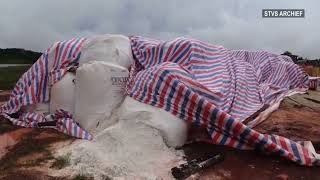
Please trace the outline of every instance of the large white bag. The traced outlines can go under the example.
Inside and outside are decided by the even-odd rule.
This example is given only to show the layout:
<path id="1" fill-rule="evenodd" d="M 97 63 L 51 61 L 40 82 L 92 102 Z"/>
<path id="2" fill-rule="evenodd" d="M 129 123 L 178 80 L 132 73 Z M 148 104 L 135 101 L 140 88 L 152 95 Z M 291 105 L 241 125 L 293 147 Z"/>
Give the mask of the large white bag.
<path id="1" fill-rule="evenodd" d="M 129 68 L 133 61 L 132 53 L 131 48 L 130 41 L 128 37 L 121 35 L 116 35 L 106 34 L 104 35 L 100 35 L 94 36 L 87 40 L 85 44 L 83 46 L 81 50 L 81 55 L 79 63 L 81 65 L 86 63 L 90 61 L 101 61 L 119 65 L 124 67 Z"/>
<path id="2" fill-rule="evenodd" d="M 75 84 L 74 82 L 75 76 L 72 72 L 67 72 L 60 81 L 56 82 L 51 88 L 50 101 L 50 113 L 54 113 L 58 109 L 62 109 L 67 111 L 73 114 L 74 112 L 74 107 L 75 99 L 74 101 L 75 95 Z"/>
<path id="3" fill-rule="evenodd" d="M 85 129 L 92 133 L 96 130 L 98 124 L 102 124 L 105 126 L 109 123 L 110 125 L 114 123 L 109 117 L 111 116 L 112 112 L 123 100 L 125 96 L 124 91 L 125 85 L 128 78 L 129 73 L 127 69 L 121 66 L 109 63 L 98 61 L 91 61 L 88 63 L 84 64 L 77 69 L 76 73 L 76 77 L 75 114 L 75 120 Z"/>
<path id="4" fill-rule="evenodd" d="M 166 111 L 162 109 L 158 108 L 139 102 L 128 96 L 127 96 L 124 101 L 120 107 L 118 112 L 120 120 L 138 120 L 146 124 L 147 124 L 156 129 L 159 130 L 165 141 L 168 146 L 173 147 L 180 147 L 186 142 L 187 138 L 187 129 L 188 131 L 187 123 L 177 117 Z"/>

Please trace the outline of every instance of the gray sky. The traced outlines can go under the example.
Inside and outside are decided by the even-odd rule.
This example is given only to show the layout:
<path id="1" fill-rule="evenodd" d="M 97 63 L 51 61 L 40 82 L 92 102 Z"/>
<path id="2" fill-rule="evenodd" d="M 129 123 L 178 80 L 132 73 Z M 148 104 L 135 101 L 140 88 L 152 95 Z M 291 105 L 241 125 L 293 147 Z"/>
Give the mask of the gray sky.
<path id="1" fill-rule="evenodd" d="M 288 50 L 296 54 L 311 58 L 320 58 L 320 47 L 320 1 L 314 0 L 251 0 L 230 0 L 226 1 L 220 0 L 107 0 L 0 0 L 0 48 L 14 47 L 42 51 L 46 49 L 55 41 L 69 39 L 73 37 L 89 36 L 95 34 L 113 33 L 129 35 L 139 35 L 163 39 L 168 39 L 180 36 L 191 37 L 222 45 L 228 48 L 258 50 L 268 50 L 278 53 Z M 265 8 L 297 8 L 306 10 L 306 18 L 286 18 L 278 19 L 270 18 L 266 19 L 261 17 L 261 11 Z"/>

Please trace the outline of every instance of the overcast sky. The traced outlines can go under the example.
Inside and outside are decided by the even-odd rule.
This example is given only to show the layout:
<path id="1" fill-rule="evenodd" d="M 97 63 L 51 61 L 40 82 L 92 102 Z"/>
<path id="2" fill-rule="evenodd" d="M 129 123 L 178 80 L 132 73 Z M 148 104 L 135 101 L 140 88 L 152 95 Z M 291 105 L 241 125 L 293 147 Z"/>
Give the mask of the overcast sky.
<path id="1" fill-rule="evenodd" d="M 288 50 L 296 54 L 311 58 L 320 57 L 320 1 L 316 0 L 242 0 L 231 0 L 225 1 L 209 0 L 112 0 L 0 0 L 0 48 L 22 48 L 40 51 L 47 49 L 54 41 L 69 39 L 73 37 L 89 36 L 96 34 L 113 33 L 129 35 L 139 35 L 163 39 L 169 39 L 180 36 L 191 37 L 222 45 L 228 48 L 258 50 L 268 50 L 278 53 Z M 306 18 L 267 18 L 261 18 L 261 11 L 265 8 L 293 8 L 306 9 Z"/>

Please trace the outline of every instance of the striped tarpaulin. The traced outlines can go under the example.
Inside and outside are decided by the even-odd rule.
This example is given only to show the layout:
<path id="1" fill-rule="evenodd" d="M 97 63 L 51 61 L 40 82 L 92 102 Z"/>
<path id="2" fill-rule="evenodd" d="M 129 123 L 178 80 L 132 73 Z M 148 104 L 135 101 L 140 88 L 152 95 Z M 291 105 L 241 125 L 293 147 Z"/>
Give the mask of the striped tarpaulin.
<path id="1" fill-rule="evenodd" d="M 61 79 L 67 71 L 78 66 L 81 52 L 81 48 L 86 39 L 84 38 L 75 38 L 70 40 L 55 43 L 52 47 L 45 51 L 32 67 L 25 73 L 21 77 L 12 91 L 9 101 L 0 107 L 0 114 L 9 119 L 15 125 L 26 127 L 37 127 L 37 123 L 45 122 L 53 120 L 57 121 L 57 126 L 54 128 L 60 131 L 79 138 L 88 139 L 92 138 L 88 132 L 84 130 L 72 119 L 72 115 L 62 110 L 58 110 L 53 116 L 53 118 L 47 118 L 42 114 L 38 114 L 33 112 L 21 113 L 18 119 L 11 117 L 10 114 L 17 113 L 24 106 L 50 101 L 50 89 L 52 85 Z"/>
<path id="2" fill-rule="evenodd" d="M 310 80 L 309 85 L 309 89 L 313 90 L 317 90 L 319 83 L 319 81 L 320 77 L 310 77 L 309 80 Z"/>
<path id="3" fill-rule="evenodd" d="M 300 144 L 280 136 L 262 134 L 244 125 L 242 121 L 258 110 L 264 105 L 272 101 L 292 89 L 307 89 L 309 81 L 307 75 L 287 57 L 264 52 L 254 52 L 229 50 L 222 47 L 210 44 L 193 39 L 181 38 L 165 42 L 131 35 L 130 39 L 135 61 L 131 71 L 127 91 L 130 96 L 139 101 L 153 106 L 161 108 L 186 121 L 206 128 L 211 136 L 212 143 L 240 149 L 257 149 L 266 152 L 278 154 L 299 164 L 309 166 L 320 165 L 320 162 L 311 151 Z"/>

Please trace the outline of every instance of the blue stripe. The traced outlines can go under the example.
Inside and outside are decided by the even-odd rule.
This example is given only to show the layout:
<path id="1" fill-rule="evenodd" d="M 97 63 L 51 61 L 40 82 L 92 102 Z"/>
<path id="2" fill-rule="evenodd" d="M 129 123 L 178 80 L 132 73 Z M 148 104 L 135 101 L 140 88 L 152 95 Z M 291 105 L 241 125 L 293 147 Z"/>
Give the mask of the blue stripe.
<path id="1" fill-rule="evenodd" d="M 211 78 L 209 77 L 213 78 L 211 77 L 216 76 L 221 77 L 221 71 L 217 71 L 210 73 L 206 74 L 196 75 L 197 78 Z"/>
<path id="2" fill-rule="evenodd" d="M 239 143 L 236 148 L 241 149 L 243 145 L 245 142 L 244 140 L 248 138 L 246 137 L 250 134 L 251 130 L 250 128 L 245 128 L 243 132 L 239 135 L 240 139 L 239 138 Z"/>
<path id="3" fill-rule="evenodd" d="M 298 163 L 301 163 L 302 161 L 301 157 L 298 150 L 296 143 L 291 141 L 290 139 L 290 144 L 294 154 L 298 159 L 297 160 Z"/>
<path id="4" fill-rule="evenodd" d="M 79 52 L 76 58 L 71 62 L 69 62 L 74 64 L 72 65 L 77 65 L 79 62 L 81 56 L 81 52 Z"/>
<path id="5" fill-rule="evenodd" d="M 177 89 L 178 81 L 176 80 L 174 80 L 173 85 L 172 83 L 171 89 L 166 101 L 166 105 L 165 109 L 166 111 L 170 111 L 171 109 L 171 104 L 173 104 L 172 100 L 175 93 L 176 93 Z"/>
<path id="6" fill-rule="evenodd" d="M 158 67 L 154 68 L 150 68 L 149 71 L 145 71 L 139 72 L 143 74 L 141 74 L 139 79 L 135 80 L 135 84 L 132 91 L 132 94 L 134 94 L 142 84 L 144 85 L 142 93 L 142 95 L 139 100 L 140 101 L 142 102 L 144 98 L 147 91 L 147 87 L 152 79 L 153 81 L 156 74 L 160 67 L 159 65 Z M 146 82 L 143 82 L 143 78 L 146 78 Z M 158 93 L 159 88 L 156 88 L 157 92 Z"/>
<path id="7" fill-rule="evenodd" d="M 223 66 L 219 63 L 216 63 L 212 65 L 194 65 L 193 64 L 192 69 L 198 69 L 207 70 L 212 68 L 221 67 Z"/>
<path id="8" fill-rule="evenodd" d="M 89 139 L 88 136 L 89 136 L 87 132 L 85 131 L 84 130 L 85 137 L 83 138 L 88 140 Z"/>
<path id="9" fill-rule="evenodd" d="M 160 88 L 162 83 L 165 79 L 165 78 L 169 72 L 169 71 L 166 70 L 162 72 L 159 77 L 157 81 L 157 83 L 155 89 L 154 88 L 155 92 L 153 94 L 152 102 L 149 104 L 153 106 L 157 103 L 157 96 L 159 93 Z"/>
<path id="10" fill-rule="evenodd" d="M 185 118 L 186 108 L 187 104 L 189 100 L 189 97 L 191 93 L 191 90 L 187 89 L 185 95 L 184 94 L 184 99 L 182 104 L 180 108 L 180 112 L 181 112 L 179 117 L 180 119 L 184 119 Z"/>
<path id="11" fill-rule="evenodd" d="M 74 129 L 73 136 L 76 136 L 77 138 L 78 134 L 78 127 L 75 123 L 75 122 L 72 123 L 74 127 L 73 131 Z"/>
<path id="12" fill-rule="evenodd" d="M 30 82 L 31 84 L 30 80 L 30 76 L 29 78 L 30 72 L 31 71 L 28 71 L 26 76 L 27 80 L 27 85 L 26 83 L 27 89 L 30 87 Z M 26 92 L 26 103 L 27 101 L 26 105 L 29 105 L 30 103 L 30 96 L 29 98 L 30 94 L 31 93 Z"/>
<path id="13" fill-rule="evenodd" d="M 219 144 L 221 145 L 225 145 L 226 142 L 229 137 L 229 135 L 228 134 L 224 134 L 223 132 L 223 138 L 220 140 Z"/>
<path id="14" fill-rule="evenodd" d="M 219 109 L 218 108 L 214 108 L 210 115 L 210 124 L 213 126 L 215 126 L 215 121 L 216 123 L 218 112 L 219 114 Z"/>
<path id="15" fill-rule="evenodd" d="M 151 49 L 151 56 L 149 57 L 150 61 L 149 65 L 151 65 L 149 67 L 155 62 L 156 65 L 158 60 L 154 58 L 155 56 L 155 49 L 153 46 Z"/>
<path id="16" fill-rule="evenodd" d="M 192 59 L 195 58 L 205 61 L 203 60 L 216 60 L 221 59 L 226 57 L 225 55 L 221 55 L 209 56 L 202 55 L 197 53 L 194 53 L 191 55 Z"/>
<path id="17" fill-rule="evenodd" d="M 193 43 L 200 49 L 204 49 L 204 50 L 212 52 L 220 51 L 222 50 L 220 50 L 217 48 L 213 48 L 205 46 L 197 42 L 195 42 L 191 40 L 188 40 L 193 42 L 191 43 Z M 220 52 L 222 53 L 224 52 Z"/>
<path id="18" fill-rule="evenodd" d="M 80 39 L 78 39 L 74 42 L 73 43 L 73 44 L 69 53 L 68 58 L 69 60 L 71 58 L 74 48 L 77 46 L 80 41 Z"/>
<path id="19" fill-rule="evenodd" d="M 233 136 L 229 133 L 231 132 L 230 128 L 231 129 L 233 122 L 234 124 L 234 119 L 233 119 L 230 118 L 226 120 L 226 124 L 224 128 L 226 129 L 221 133 L 223 133 L 223 137 L 220 143 L 223 145 L 225 145 L 225 144 L 229 137 L 231 138 Z M 223 127 L 219 127 L 222 128 L 223 130 Z"/>
<path id="20" fill-rule="evenodd" d="M 187 47 L 184 51 L 183 49 L 183 53 L 182 51 L 178 57 L 175 57 L 177 58 L 173 61 L 176 63 L 177 63 L 182 60 L 180 59 L 187 54 L 190 50 L 190 48 L 193 46 L 191 44 L 188 46 Z"/>
<path id="21" fill-rule="evenodd" d="M 160 52 L 159 57 L 160 61 L 163 61 L 162 57 L 164 52 L 164 49 L 167 43 L 166 42 L 164 43 L 163 44 L 160 49 Z"/>
<path id="22" fill-rule="evenodd" d="M 56 68 L 61 66 L 61 63 L 64 61 L 60 58 L 63 58 L 61 57 L 63 53 L 65 48 L 64 48 L 66 45 L 67 41 L 62 41 L 64 42 L 61 42 L 58 55 L 57 66 Z"/>
<path id="23" fill-rule="evenodd" d="M 203 108 L 202 105 L 203 107 L 204 99 L 202 98 L 201 97 L 198 103 L 197 102 L 197 107 L 195 115 L 195 121 L 196 119 L 195 124 L 195 125 L 200 126 L 201 124 L 201 118 L 204 118 L 199 116 L 201 116 L 201 112 Z"/>
<path id="24" fill-rule="evenodd" d="M 42 92 L 43 99 L 41 100 L 46 101 L 50 100 L 46 98 L 48 82 L 49 77 L 48 72 L 49 74 L 48 69 L 48 55 L 46 52 L 44 55 L 44 60 L 45 62 L 43 63 L 44 67 L 44 80 Z"/>
<path id="25" fill-rule="evenodd" d="M 266 143 L 267 145 L 268 139 L 264 137 L 263 139 L 258 142 L 255 146 L 256 146 L 256 149 L 264 150 L 265 148 Z"/>
<path id="26" fill-rule="evenodd" d="M 175 46 L 173 52 L 172 50 L 171 56 L 169 53 L 169 57 L 170 59 L 172 54 L 173 55 L 180 46 L 181 43 L 185 41 L 182 39 L 180 39 L 174 42 L 175 43 L 177 44 L 174 45 Z M 173 44 L 171 45 L 172 47 L 173 45 Z M 177 43 L 175 42 L 179 42 Z"/>
<path id="27" fill-rule="evenodd" d="M 225 126 L 225 130 L 227 133 L 231 132 L 231 128 L 234 123 L 236 123 L 234 119 L 228 118 L 230 119 L 225 120 L 227 121 Z"/>
<path id="28" fill-rule="evenodd" d="M 13 102 L 14 101 L 9 101 L 10 107 L 10 109 L 14 109 L 15 107 L 15 106 Z"/>
<path id="29" fill-rule="evenodd" d="M 277 143 L 275 136 L 271 135 L 271 139 L 273 143 Z"/>
<path id="30" fill-rule="evenodd" d="M 199 90 L 200 89 L 195 89 L 194 87 L 190 87 L 192 90 L 200 95 L 212 100 L 218 103 L 219 101 L 220 103 L 221 99 L 210 94 L 208 94 Z"/>
<path id="31" fill-rule="evenodd" d="M 147 91 L 148 93 L 148 89 L 150 85 L 150 81 L 153 81 L 156 73 L 157 69 L 154 70 L 150 72 L 152 73 L 148 75 L 147 73 L 149 73 L 148 71 L 144 71 L 144 75 L 143 76 L 139 76 L 141 77 L 139 81 L 137 86 L 143 85 L 143 90 L 141 95 L 139 99 L 140 102 L 144 102 L 143 101 L 146 96 Z M 154 93 L 159 94 L 159 89 L 156 89 Z M 144 83 L 142 78 L 146 78 L 146 83 L 145 81 Z"/>
<path id="32" fill-rule="evenodd" d="M 145 50 L 143 53 L 143 60 L 138 62 L 142 63 L 140 64 L 147 65 L 146 63 L 147 53 Z"/>
<path id="33" fill-rule="evenodd" d="M 215 130 L 214 127 L 210 127 L 208 131 L 208 132 L 210 136 L 211 138 Z"/>

